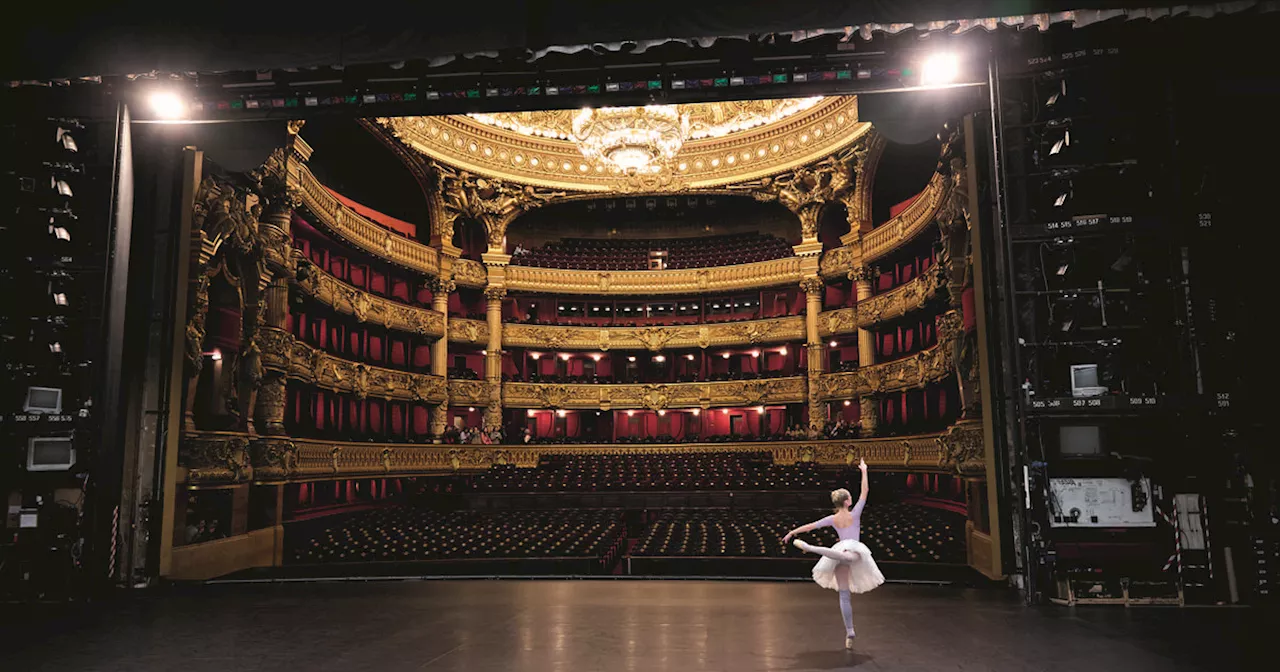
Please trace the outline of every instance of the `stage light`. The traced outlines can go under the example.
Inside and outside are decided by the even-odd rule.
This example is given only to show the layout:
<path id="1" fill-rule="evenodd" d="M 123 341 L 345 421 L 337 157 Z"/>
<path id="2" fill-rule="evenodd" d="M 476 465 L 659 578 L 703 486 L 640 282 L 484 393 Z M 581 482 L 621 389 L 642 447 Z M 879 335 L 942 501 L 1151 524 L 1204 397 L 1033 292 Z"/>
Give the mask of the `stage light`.
<path id="1" fill-rule="evenodd" d="M 175 120 L 185 118 L 187 112 L 186 105 L 178 95 L 172 92 L 156 92 L 151 95 L 149 100 L 152 111 L 158 119 Z"/>
<path id="2" fill-rule="evenodd" d="M 68 306 L 68 299 L 65 293 L 61 292 L 53 292 L 52 297 L 55 304 L 59 306 Z"/>
<path id="3" fill-rule="evenodd" d="M 958 56 L 953 53 L 937 53 L 927 57 L 922 66 L 921 82 L 922 86 L 939 86 L 952 83 L 958 78 L 960 66 Z"/>
<path id="4" fill-rule="evenodd" d="M 67 241 L 71 241 L 71 236 L 69 232 L 65 227 L 59 226 L 50 226 L 49 229 L 50 233 L 58 240 Z"/>
<path id="5" fill-rule="evenodd" d="M 62 353 L 62 349 L 60 343 L 55 341 L 48 344 L 49 349 L 52 354 L 58 354 Z"/>

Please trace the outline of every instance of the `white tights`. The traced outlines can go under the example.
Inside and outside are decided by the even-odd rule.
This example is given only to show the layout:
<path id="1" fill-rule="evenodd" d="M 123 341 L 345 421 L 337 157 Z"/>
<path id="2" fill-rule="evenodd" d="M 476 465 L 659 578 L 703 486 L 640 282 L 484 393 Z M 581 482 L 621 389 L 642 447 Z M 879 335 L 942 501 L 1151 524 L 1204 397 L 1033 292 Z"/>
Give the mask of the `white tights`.
<path id="1" fill-rule="evenodd" d="M 862 559 L 858 554 L 846 551 L 839 551 L 826 547 L 816 546 L 800 541 L 797 545 L 803 550 L 830 558 L 840 563 L 835 570 L 840 607 L 847 637 L 853 637 L 855 633 L 852 622 L 851 594 L 849 587 L 849 565 Z"/>

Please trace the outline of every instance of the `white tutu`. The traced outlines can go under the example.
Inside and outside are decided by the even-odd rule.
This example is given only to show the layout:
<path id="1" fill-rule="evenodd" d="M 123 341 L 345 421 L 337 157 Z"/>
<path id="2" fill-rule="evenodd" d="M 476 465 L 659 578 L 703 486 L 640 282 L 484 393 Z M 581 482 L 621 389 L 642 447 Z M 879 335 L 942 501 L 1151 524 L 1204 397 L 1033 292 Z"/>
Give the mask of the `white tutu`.
<path id="1" fill-rule="evenodd" d="M 859 560 L 851 563 L 842 563 L 825 556 L 819 559 L 812 571 L 813 580 L 821 587 L 833 590 L 839 590 L 835 573 L 838 566 L 845 564 L 849 569 L 849 588 L 852 593 L 865 593 L 883 584 L 885 579 L 875 562 L 868 547 L 857 540 L 843 540 L 832 546 L 833 550 L 851 552 L 860 556 Z"/>

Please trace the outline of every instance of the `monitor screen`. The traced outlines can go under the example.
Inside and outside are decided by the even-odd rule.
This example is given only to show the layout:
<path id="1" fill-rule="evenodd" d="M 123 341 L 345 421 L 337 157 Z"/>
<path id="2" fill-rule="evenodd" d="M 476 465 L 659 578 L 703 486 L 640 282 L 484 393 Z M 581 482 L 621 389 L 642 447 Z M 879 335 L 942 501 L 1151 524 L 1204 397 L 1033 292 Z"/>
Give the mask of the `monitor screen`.
<path id="1" fill-rule="evenodd" d="M 75 453 L 72 437 L 32 437 L 28 443 L 28 460 L 27 467 L 28 471 L 57 471 L 69 469 L 75 462 Z"/>
<path id="2" fill-rule="evenodd" d="M 62 411 L 62 390 L 58 388 L 38 387 L 28 387 L 24 410 L 26 412 L 57 414 Z"/>
<path id="3" fill-rule="evenodd" d="M 1088 364 L 1090 365 L 1074 365 L 1071 367 L 1073 387 L 1077 388 L 1098 387 L 1098 374 L 1096 365 Z"/>
<path id="4" fill-rule="evenodd" d="M 1059 428 L 1059 450 L 1062 455 L 1101 455 L 1102 449 L 1101 428 L 1097 425 L 1064 425 Z"/>

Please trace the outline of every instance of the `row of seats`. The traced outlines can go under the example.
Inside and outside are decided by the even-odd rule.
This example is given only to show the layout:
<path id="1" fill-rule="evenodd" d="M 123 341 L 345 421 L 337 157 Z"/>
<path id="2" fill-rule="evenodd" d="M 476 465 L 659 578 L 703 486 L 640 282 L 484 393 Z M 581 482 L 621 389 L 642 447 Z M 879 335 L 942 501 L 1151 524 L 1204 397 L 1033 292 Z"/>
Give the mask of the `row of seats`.
<path id="1" fill-rule="evenodd" d="M 346 562 L 588 557 L 604 562 L 611 553 L 616 554 L 625 538 L 625 526 L 620 512 L 604 510 L 513 511 L 490 513 L 461 511 L 445 513 L 410 507 L 399 506 L 365 511 L 345 517 L 296 545 L 292 560 L 302 563 L 341 563 Z"/>
<path id="2" fill-rule="evenodd" d="M 792 248 L 784 239 L 770 235 L 754 233 L 706 237 L 663 240 L 623 240 L 567 239 L 517 253 L 510 262 L 515 265 L 586 270 L 648 270 L 651 252 L 666 252 L 666 267 L 675 269 L 733 265 L 782 258 L 793 254 Z"/>
<path id="3" fill-rule="evenodd" d="M 700 510 L 668 513 L 650 524 L 630 555 L 641 557 L 806 557 L 818 559 L 782 542 L 783 538 L 792 528 L 824 517 L 828 513 L 821 511 L 738 510 Z M 964 537 L 965 519 L 963 515 L 930 507 L 891 502 L 871 504 L 864 510 L 861 526 L 861 541 L 871 549 L 877 561 L 961 564 L 967 562 Z M 812 543 L 830 547 L 837 542 L 836 532 L 829 527 L 802 536 Z"/>
<path id="4" fill-rule="evenodd" d="M 612 455 L 558 456 L 545 459 L 538 467 L 496 466 L 477 476 L 472 487 L 479 492 L 551 492 L 731 490 L 801 490 L 823 488 L 823 480 L 814 464 L 772 465 L 770 453 L 730 453 L 726 452 L 682 455 Z"/>

